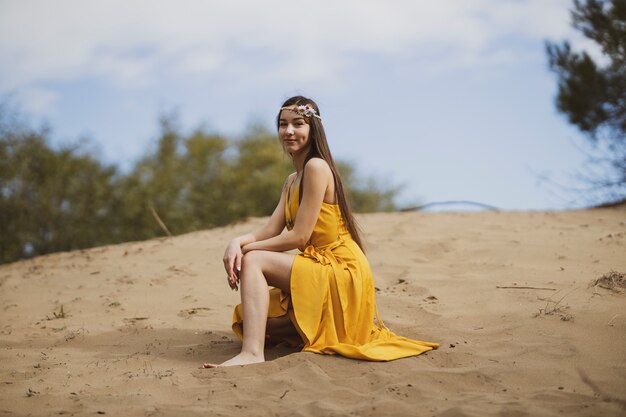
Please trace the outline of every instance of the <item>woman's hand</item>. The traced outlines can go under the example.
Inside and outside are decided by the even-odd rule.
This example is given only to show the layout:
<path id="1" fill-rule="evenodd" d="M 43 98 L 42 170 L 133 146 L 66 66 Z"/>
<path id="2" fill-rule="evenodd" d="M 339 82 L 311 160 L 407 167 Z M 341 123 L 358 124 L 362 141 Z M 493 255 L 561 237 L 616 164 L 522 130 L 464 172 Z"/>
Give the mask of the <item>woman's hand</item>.
<path id="1" fill-rule="evenodd" d="M 230 242 L 225 251 L 223 259 L 225 269 L 227 273 L 228 281 L 230 287 L 234 290 L 238 290 L 239 276 L 241 268 L 241 262 L 243 255 L 240 245 L 238 240 L 235 239 Z"/>

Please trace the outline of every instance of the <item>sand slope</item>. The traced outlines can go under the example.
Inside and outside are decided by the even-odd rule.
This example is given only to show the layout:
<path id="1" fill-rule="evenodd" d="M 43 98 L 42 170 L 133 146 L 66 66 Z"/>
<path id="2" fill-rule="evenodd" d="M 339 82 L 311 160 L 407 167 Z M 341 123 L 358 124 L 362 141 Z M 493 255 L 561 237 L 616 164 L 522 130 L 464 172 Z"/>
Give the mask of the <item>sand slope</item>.
<path id="1" fill-rule="evenodd" d="M 268 362 L 255 366 L 205 370 L 196 369 L 204 360 L 221 361 L 236 353 L 240 345 L 230 330 L 230 317 L 239 295 L 228 288 L 220 260 L 227 240 L 263 223 L 265 219 L 255 219 L 233 226 L 174 237 L 46 256 L 0 267 L 0 416 L 28 415 L 223 416 L 333 416 L 337 415 L 388 416 L 616 416 L 626 414 L 626 295 L 587 286 L 591 280 L 611 270 L 626 272 L 626 211 L 620 208 L 570 212 L 408 213 L 361 215 L 376 283 L 380 311 L 388 326 L 401 335 L 441 343 L 441 348 L 421 356 L 387 363 L 372 363 L 274 348 L 267 351 Z M 496 286 L 548 288 L 542 289 L 500 288 Z"/>

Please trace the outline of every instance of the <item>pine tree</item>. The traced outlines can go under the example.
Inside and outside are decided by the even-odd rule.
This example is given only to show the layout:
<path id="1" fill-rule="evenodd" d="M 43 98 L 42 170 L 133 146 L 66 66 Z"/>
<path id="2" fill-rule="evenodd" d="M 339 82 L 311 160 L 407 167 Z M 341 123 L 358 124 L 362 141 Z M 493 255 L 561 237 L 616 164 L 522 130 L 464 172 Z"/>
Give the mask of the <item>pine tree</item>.
<path id="1" fill-rule="evenodd" d="M 608 201 L 619 201 L 626 198 L 626 0 L 590 0 L 584 1 L 574 0 L 571 13 L 573 27 L 599 46 L 603 57 L 596 62 L 586 51 L 576 52 L 572 50 L 570 43 L 565 41 L 560 44 L 546 42 L 546 50 L 548 55 L 550 69 L 558 76 L 558 92 L 556 103 L 558 110 L 566 115 L 570 122 L 582 132 L 592 146 L 589 174 L 585 178 L 591 187 L 592 199 Z"/>

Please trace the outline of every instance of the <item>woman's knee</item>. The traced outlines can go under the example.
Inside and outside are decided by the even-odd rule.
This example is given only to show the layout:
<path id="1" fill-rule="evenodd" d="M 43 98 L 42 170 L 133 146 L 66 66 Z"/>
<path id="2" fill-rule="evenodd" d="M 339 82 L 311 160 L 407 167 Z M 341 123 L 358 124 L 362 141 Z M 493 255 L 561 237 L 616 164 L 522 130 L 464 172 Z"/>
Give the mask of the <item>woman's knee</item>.
<path id="1" fill-rule="evenodd" d="M 246 275 L 246 271 L 260 271 L 263 275 L 269 285 L 279 288 L 288 293 L 290 292 L 290 276 L 293 260 L 293 254 L 291 259 L 287 254 L 279 254 L 269 251 L 252 251 L 245 254 L 242 260 L 242 276 Z"/>
<path id="2" fill-rule="evenodd" d="M 245 254 L 242 259 L 242 270 L 253 268 L 262 268 L 264 257 L 262 251 L 252 251 Z"/>

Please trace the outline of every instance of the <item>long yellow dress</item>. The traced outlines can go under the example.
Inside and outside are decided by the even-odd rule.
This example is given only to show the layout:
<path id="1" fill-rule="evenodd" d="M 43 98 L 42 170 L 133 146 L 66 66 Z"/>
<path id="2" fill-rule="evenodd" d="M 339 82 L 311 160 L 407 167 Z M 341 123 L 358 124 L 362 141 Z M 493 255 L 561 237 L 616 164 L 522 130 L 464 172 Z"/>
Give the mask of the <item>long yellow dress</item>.
<path id="1" fill-rule="evenodd" d="M 326 354 L 339 354 L 346 357 L 375 361 L 387 361 L 420 354 L 438 347 L 437 343 L 417 341 L 396 335 L 387 328 L 379 317 L 375 301 L 375 290 L 370 266 L 363 252 L 353 239 L 343 223 L 339 205 L 324 202 L 309 242 L 295 258 L 292 268 L 290 286 L 291 294 L 287 294 L 276 288 L 270 289 L 270 301 L 268 317 L 279 317 L 288 314 L 300 336 L 299 345 L 303 345 L 302 351 Z M 299 203 L 298 186 L 291 199 L 288 192 L 285 208 L 287 228 L 291 230 L 297 214 Z M 237 305 L 234 310 L 232 329 L 239 337 L 243 338 L 243 324 L 242 305 Z"/>

